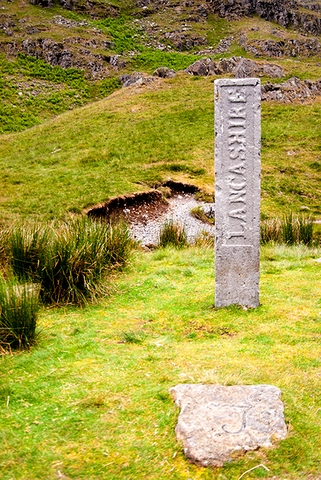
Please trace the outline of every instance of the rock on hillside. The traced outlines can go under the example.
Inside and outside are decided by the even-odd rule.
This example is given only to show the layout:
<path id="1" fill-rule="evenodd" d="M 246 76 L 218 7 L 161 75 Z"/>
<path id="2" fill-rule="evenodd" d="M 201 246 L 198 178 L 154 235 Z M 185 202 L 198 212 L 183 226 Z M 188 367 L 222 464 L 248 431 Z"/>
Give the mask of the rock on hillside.
<path id="1" fill-rule="evenodd" d="M 284 103 L 291 103 L 294 101 L 298 101 L 303 102 L 309 99 L 312 99 L 317 96 L 321 95 L 321 80 L 313 82 L 308 80 L 302 81 L 294 76 L 282 84 L 272 84 L 269 82 L 262 86 L 262 101 L 278 101 Z"/>
<path id="2" fill-rule="evenodd" d="M 262 77 L 264 76 L 272 78 L 283 78 L 284 73 L 281 67 L 277 65 L 269 63 L 259 63 L 252 60 L 241 57 L 232 57 L 229 59 L 222 59 L 218 62 L 214 62 L 211 58 L 207 58 L 199 60 L 194 63 L 185 70 L 188 73 L 195 76 L 220 75 L 228 73 L 232 74 L 237 78 Z"/>
<path id="3" fill-rule="evenodd" d="M 178 2 L 174 0 L 128 0 L 124 2 L 114 2 L 106 0 L 18 0 L 4 4 L 0 17 L 0 51 L 11 59 L 21 53 L 41 59 L 51 65 L 66 68 L 74 67 L 83 70 L 89 79 L 96 80 L 132 73 L 132 58 L 141 51 L 142 46 L 158 51 L 175 52 L 191 52 L 199 55 L 200 60 L 185 70 L 192 75 L 200 75 L 232 73 L 237 77 L 260 76 L 271 78 L 282 78 L 283 70 L 276 65 L 267 63 L 256 63 L 252 60 L 244 60 L 235 63 L 235 57 L 217 62 L 209 58 L 216 54 L 229 56 L 236 44 L 255 57 L 310 57 L 321 53 L 321 0 L 199 0 Z M 278 23 L 284 27 L 290 27 L 302 31 L 289 33 L 283 28 L 270 24 L 268 33 L 261 32 L 258 25 L 256 32 L 239 30 L 234 24 L 230 29 L 224 26 L 216 35 L 215 18 L 222 17 L 229 20 L 256 15 L 265 20 Z M 121 43 L 127 34 L 131 41 L 123 48 Z M 95 21 L 103 19 L 110 19 L 102 24 Z M 127 15 L 128 22 L 123 23 L 123 14 Z M 75 11 L 79 16 L 70 15 L 69 11 Z M 109 21 L 117 26 L 109 29 Z M 127 26 L 132 29 L 129 35 L 126 31 Z M 164 67 L 161 63 L 156 67 Z"/>
<path id="4" fill-rule="evenodd" d="M 53 7 L 56 3 L 60 4 L 63 8 L 77 12 L 77 13 L 89 15 L 92 18 L 97 18 L 95 19 L 110 17 L 116 17 L 120 12 L 120 8 L 114 5 L 107 3 L 103 1 L 75 0 L 57 0 L 59 1 L 51 0 L 29 0 L 29 3 L 43 7 Z"/>
<path id="5" fill-rule="evenodd" d="M 243 0 L 210 0 L 209 3 L 212 12 L 218 14 L 222 17 L 233 19 L 243 16 L 249 16 L 256 15 L 265 20 L 275 22 L 285 27 L 293 27 L 313 35 L 321 35 L 321 15 L 320 17 L 321 6 L 320 2 L 310 2 L 306 0 Z"/>

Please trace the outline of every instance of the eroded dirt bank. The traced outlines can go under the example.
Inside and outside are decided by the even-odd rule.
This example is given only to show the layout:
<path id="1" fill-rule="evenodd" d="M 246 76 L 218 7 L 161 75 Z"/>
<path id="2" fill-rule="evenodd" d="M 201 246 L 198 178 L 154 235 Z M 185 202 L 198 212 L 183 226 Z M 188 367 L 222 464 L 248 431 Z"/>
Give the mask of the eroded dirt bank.
<path id="1" fill-rule="evenodd" d="M 162 226 L 166 221 L 171 220 L 184 226 L 188 237 L 188 241 L 192 241 L 204 231 L 214 235 L 214 226 L 204 222 L 196 218 L 192 215 L 191 210 L 200 207 L 212 215 L 214 211 L 214 203 L 210 203 L 198 200 L 195 195 L 198 191 L 197 187 L 192 185 L 169 181 L 159 186 L 159 189 L 154 189 L 147 192 L 140 192 L 136 194 L 128 195 L 112 198 L 108 202 L 94 206 L 86 211 L 87 215 L 96 218 L 104 218 L 108 221 L 119 218 L 124 218 L 129 224 L 133 238 L 139 241 L 145 246 L 157 245 L 159 238 L 159 233 Z"/>

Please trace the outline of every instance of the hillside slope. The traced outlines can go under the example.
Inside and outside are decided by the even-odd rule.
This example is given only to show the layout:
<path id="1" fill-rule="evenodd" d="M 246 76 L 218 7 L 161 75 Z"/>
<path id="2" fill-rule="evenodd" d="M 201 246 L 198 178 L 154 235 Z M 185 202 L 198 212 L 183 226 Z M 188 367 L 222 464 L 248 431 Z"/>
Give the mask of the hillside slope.
<path id="1" fill-rule="evenodd" d="M 2 136 L 0 144 L 0 175 L 2 187 L 0 201 L 1 217 L 9 220 L 14 215 L 47 218 L 61 217 L 67 212 L 81 212 L 83 208 L 102 202 L 115 195 L 145 190 L 171 179 L 194 184 L 209 194 L 213 194 L 213 84 L 210 77 L 198 78 L 193 81 L 185 75 L 179 75 L 173 79 L 161 81 L 157 80 L 153 85 L 143 85 L 120 90 L 107 99 L 61 115 L 56 119 L 20 133 Z M 262 213 L 269 215 L 291 208 L 296 211 L 304 209 L 320 215 L 321 132 L 319 127 L 321 119 L 321 100 L 312 103 L 299 105 L 263 104 L 262 119 L 262 161 L 263 165 L 262 186 Z"/>
<path id="2" fill-rule="evenodd" d="M 160 184 L 169 178 L 195 184 L 206 193 L 213 194 L 213 81 L 220 76 L 236 76 L 236 63 L 245 75 L 261 75 L 267 103 L 263 102 L 262 162 L 263 214 L 270 216 L 287 208 L 321 214 L 320 172 L 321 168 L 320 144 L 321 38 L 318 28 L 321 16 L 321 2 L 260 0 L 208 1 L 179 2 L 167 0 L 157 1 L 32 1 L 16 0 L 3 4 L 0 19 L 0 93 L 1 97 L 0 120 L 1 144 L 0 148 L 1 186 L 0 207 L 3 221 L 19 216 L 61 217 L 67 212 L 80 212 L 90 205 L 105 201 L 112 196 L 147 189 Z M 164 79 L 150 74 L 159 67 L 170 68 L 172 78 Z M 285 81 L 294 76 L 306 82 Z M 125 81 L 133 86 L 120 88 Z M 136 70 L 145 73 L 132 75 Z M 241 55 L 246 61 L 238 60 Z"/>

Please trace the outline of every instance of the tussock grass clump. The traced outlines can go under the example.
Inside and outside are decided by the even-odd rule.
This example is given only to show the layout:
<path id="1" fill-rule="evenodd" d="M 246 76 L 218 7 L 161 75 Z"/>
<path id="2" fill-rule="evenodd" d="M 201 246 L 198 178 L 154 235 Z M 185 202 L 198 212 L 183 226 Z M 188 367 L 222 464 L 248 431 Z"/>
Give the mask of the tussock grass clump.
<path id="1" fill-rule="evenodd" d="M 197 219 L 205 223 L 208 223 L 213 225 L 215 223 L 215 219 L 211 217 L 208 216 L 205 212 L 202 206 L 197 206 L 191 209 L 191 215 L 195 217 Z"/>
<path id="2" fill-rule="evenodd" d="M 159 240 L 159 247 L 165 247 L 169 245 L 181 248 L 187 245 L 187 235 L 184 226 L 171 220 L 167 220 L 163 225 L 160 231 Z"/>
<path id="3" fill-rule="evenodd" d="M 36 336 L 36 331 L 37 315 L 39 308 L 39 287 L 35 284 L 24 284 L 18 285 L 12 282 L 6 282 L 0 275 L 0 347 L 5 350 L 25 348 L 34 344 Z"/>
<path id="4" fill-rule="evenodd" d="M 14 275 L 21 281 L 28 281 L 41 284 L 40 294 L 43 302 L 49 304 L 80 304 L 102 293 L 102 280 L 106 273 L 112 269 L 121 267 L 128 261 L 133 244 L 127 226 L 123 223 L 111 225 L 84 217 L 74 219 L 57 227 L 28 225 L 14 227 L 8 239 L 7 247 L 10 266 Z"/>
<path id="5" fill-rule="evenodd" d="M 313 236 L 313 220 L 311 216 L 295 215 L 291 213 L 281 218 L 267 219 L 261 222 L 261 243 L 264 244 L 271 242 L 279 244 L 295 245 L 296 244 L 312 245 L 314 239 Z"/>
<path id="6" fill-rule="evenodd" d="M 7 253 L 6 248 L 8 233 L 8 229 L 6 228 L 0 228 L 0 270 L 4 270 L 7 262 Z"/>
<path id="7" fill-rule="evenodd" d="M 195 238 L 194 242 L 194 246 L 204 248 L 208 248 L 213 249 L 215 245 L 215 239 L 213 234 L 212 236 L 209 232 L 205 231 L 203 231 Z"/>

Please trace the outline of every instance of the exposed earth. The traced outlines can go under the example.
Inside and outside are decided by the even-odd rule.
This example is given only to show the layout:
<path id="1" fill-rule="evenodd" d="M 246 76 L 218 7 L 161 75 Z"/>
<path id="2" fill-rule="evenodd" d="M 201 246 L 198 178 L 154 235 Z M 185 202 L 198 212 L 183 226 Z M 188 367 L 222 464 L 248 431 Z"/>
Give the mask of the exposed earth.
<path id="1" fill-rule="evenodd" d="M 145 205 L 141 206 L 136 209 L 128 209 L 124 212 L 129 221 L 132 234 L 135 239 L 141 242 L 143 246 L 157 245 L 159 238 L 159 234 L 162 227 L 166 221 L 172 221 L 183 226 L 187 234 L 188 241 L 192 242 L 203 232 L 207 232 L 211 235 L 214 235 L 214 225 L 201 221 L 191 214 L 191 210 L 197 207 L 202 207 L 207 210 L 214 209 L 214 204 L 202 202 L 196 199 L 193 194 L 177 194 L 167 200 L 167 205 L 165 204 L 159 209 L 155 208 L 152 213 Z"/>
<path id="2" fill-rule="evenodd" d="M 84 212 L 88 215 L 97 218 L 106 218 L 106 219 L 123 217 L 129 224 L 132 236 L 144 246 L 154 246 L 158 244 L 160 231 L 162 227 L 166 222 L 171 221 L 184 227 L 186 232 L 188 241 L 192 242 L 204 232 L 210 235 L 214 235 L 214 225 L 210 219 L 214 219 L 214 214 L 215 208 L 214 203 L 202 201 L 196 198 L 196 194 L 195 187 L 191 185 L 175 184 L 172 181 L 171 188 L 165 185 L 160 188 L 166 189 L 170 198 L 164 198 L 164 193 L 160 190 L 155 190 L 114 198 L 105 204 L 95 206 Z M 195 217 L 191 212 L 195 209 L 200 209 L 205 215 L 204 221 Z"/>

